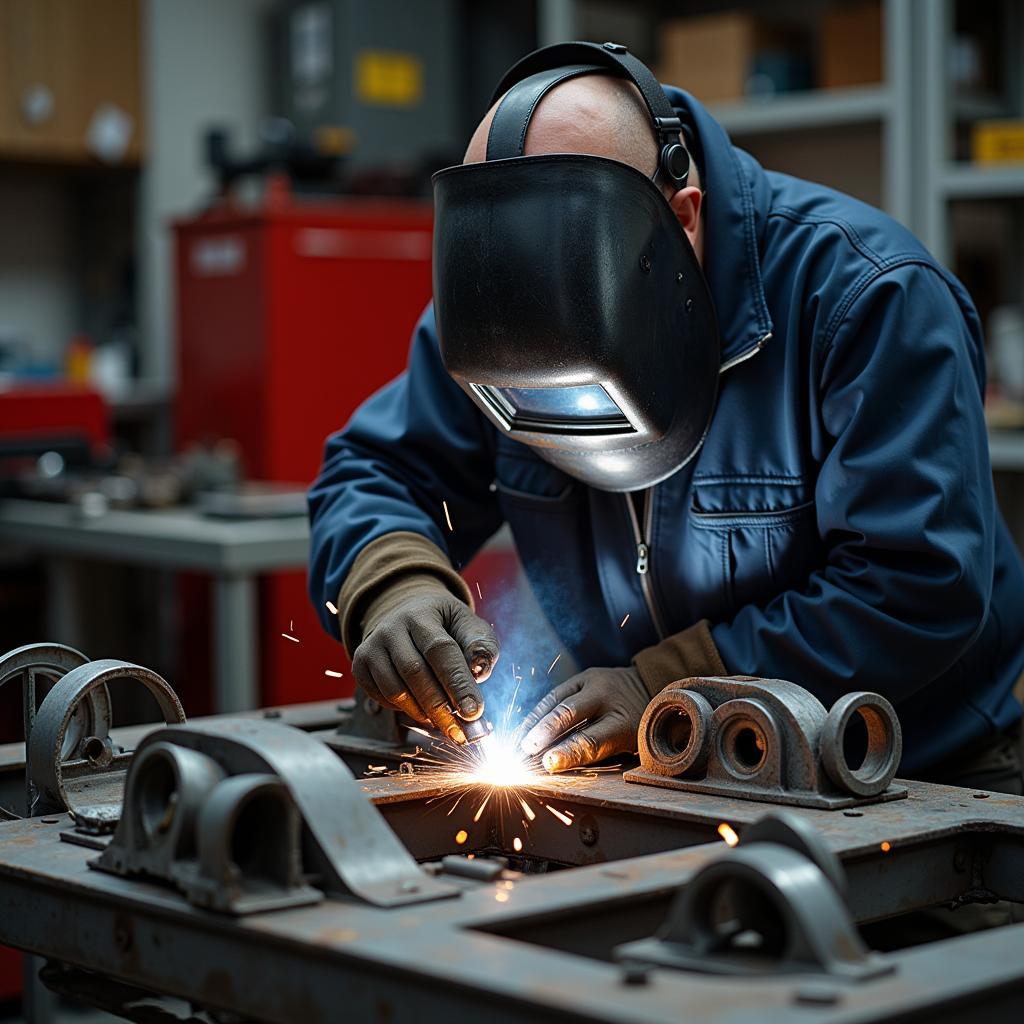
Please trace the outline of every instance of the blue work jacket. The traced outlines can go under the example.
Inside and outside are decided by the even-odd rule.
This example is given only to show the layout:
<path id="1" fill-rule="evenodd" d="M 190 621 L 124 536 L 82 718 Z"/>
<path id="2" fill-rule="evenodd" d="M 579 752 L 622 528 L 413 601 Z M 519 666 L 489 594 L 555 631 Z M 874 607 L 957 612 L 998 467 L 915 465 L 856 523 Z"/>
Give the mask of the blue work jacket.
<path id="1" fill-rule="evenodd" d="M 507 521 L 532 587 L 556 631 L 581 666 L 624 666 L 637 651 L 705 617 L 728 671 L 790 680 L 808 688 L 828 707 L 843 693 L 862 689 L 883 693 L 896 705 L 904 727 L 903 774 L 912 775 L 969 742 L 1008 727 L 1022 715 L 1011 689 L 1024 667 L 1024 569 L 994 499 L 983 409 L 984 355 L 979 318 L 965 290 L 908 231 L 878 210 L 828 188 L 762 169 L 688 93 L 666 89 L 674 105 L 687 111 L 701 143 L 706 194 L 704 269 L 716 307 L 722 342 L 720 393 L 706 442 L 690 464 L 648 492 L 646 516 L 637 516 L 627 495 L 597 491 L 575 481 L 492 427 L 443 368 L 430 307 L 415 330 L 407 371 L 368 400 L 342 431 L 328 438 L 322 472 L 310 491 L 312 543 L 309 589 L 326 628 L 337 637 L 339 624 L 327 611 L 359 551 L 374 538 L 399 529 L 424 534 L 461 566 Z M 447 530 L 442 499 L 458 529 Z"/>

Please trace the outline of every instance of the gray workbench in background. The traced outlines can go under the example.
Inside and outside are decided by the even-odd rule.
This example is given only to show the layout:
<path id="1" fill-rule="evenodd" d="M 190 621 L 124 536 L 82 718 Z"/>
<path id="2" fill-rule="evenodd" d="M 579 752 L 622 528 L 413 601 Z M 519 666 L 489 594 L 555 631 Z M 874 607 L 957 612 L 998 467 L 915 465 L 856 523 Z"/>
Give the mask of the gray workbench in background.
<path id="1" fill-rule="evenodd" d="M 72 578 L 74 561 L 88 559 L 163 569 L 197 571 L 213 577 L 214 604 L 212 628 L 215 664 L 215 709 L 220 713 L 251 709 L 259 705 L 257 576 L 270 571 L 305 569 L 308 559 L 309 541 L 308 524 L 304 516 L 251 520 L 211 519 L 186 508 L 162 511 L 114 510 L 89 518 L 73 505 L 10 499 L 0 502 L 0 541 L 45 556 L 49 564 L 49 623 L 53 640 L 68 642 L 74 639 L 78 614 Z"/>

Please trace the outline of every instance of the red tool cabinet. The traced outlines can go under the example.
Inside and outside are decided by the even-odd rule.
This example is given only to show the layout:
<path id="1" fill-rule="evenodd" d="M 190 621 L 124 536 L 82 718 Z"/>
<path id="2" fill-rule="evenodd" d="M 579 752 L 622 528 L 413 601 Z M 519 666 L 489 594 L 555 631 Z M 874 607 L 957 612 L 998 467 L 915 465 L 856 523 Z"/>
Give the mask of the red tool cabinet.
<path id="1" fill-rule="evenodd" d="M 233 438 L 240 446 L 248 478 L 309 484 L 319 468 L 324 437 L 344 424 L 359 403 L 405 367 L 412 328 L 431 296 L 432 209 L 424 202 L 380 199 L 308 200 L 290 196 L 280 182 L 270 182 L 261 206 L 246 210 L 227 202 L 195 217 L 175 223 L 179 368 L 176 425 L 179 444 L 214 438 Z M 324 634 L 307 599 L 304 571 L 270 575 L 261 586 L 261 693 L 266 705 L 326 698 L 352 690 L 343 649 Z M 189 714 L 200 713 L 209 702 L 209 623 L 204 584 L 187 580 L 182 646 L 189 663 L 179 682 Z M 326 668 L 345 672 L 343 680 L 324 677 Z M 280 635 L 289 630 L 302 641 L 295 645 Z"/>

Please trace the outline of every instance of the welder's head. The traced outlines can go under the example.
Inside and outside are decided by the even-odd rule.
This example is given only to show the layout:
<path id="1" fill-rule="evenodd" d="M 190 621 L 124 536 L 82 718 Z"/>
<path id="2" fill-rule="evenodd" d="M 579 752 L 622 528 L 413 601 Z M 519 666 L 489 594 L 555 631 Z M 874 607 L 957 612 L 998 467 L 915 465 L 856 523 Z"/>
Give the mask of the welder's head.
<path id="1" fill-rule="evenodd" d="M 578 479 L 604 490 L 626 491 L 648 486 L 675 472 L 697 452 L 709 424 L 717 389 L 719 347 L 714 311 L 700 267 L 702 198 L 677 117 L 650 71 L 620 46 L 572 43 L 537 50 L 510 70 L 495 91 L 499 98 L 472 138 L 464 164 L 435 174 L 434 299 L 442 355 L 448 370 L 496 426 Z"/>
<path id="2" fill-rule="evenodd" d="M 649 112 L 639 91 L 629 80 L 606 73 L 567 78 L 544 94 L 533 113 L 525 135 L 524 156 L 569 152 L 603 157 L 625 163 L 653 178 L 658 166 L 659 151 Z M 689 239 L 700 262 L 703 255 L 701 172 L 691 161 L 687 178 L 681 189 L 662 179 L 657 183 Z M 474 132 L 466 151 L 464 164 L 485 161 L 489 131 L 499 103 L 494 103 Z"/>

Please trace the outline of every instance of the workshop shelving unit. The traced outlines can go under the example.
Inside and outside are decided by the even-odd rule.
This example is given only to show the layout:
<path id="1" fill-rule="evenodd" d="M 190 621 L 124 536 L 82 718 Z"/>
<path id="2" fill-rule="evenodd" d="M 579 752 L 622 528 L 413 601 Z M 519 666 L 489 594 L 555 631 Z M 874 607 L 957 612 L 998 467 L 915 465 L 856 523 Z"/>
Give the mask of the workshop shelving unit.
<path id="1" fill-rule="evenodd" d="M 977 117 L 1021 117 L 1024 113 L 1024 68 L 1021 57 L 1024 40 L 1024 8 L 1011 0 L 989 0 L 993 18 L 998 19 L 1002 44 L 1003 81 L 1000 94 L 980 100 L 956 96 L 946 67 L 957 11 L 956 0 L 916 0 L 920 40 L 920 111 L 915 146 L 920 152 L 916 204 L 911 224 L 934 254 L 945 263 L 955 267 L 961 236 L 957 220 L 968 220 L 986 203 L 1009 221 L 1009 257 L 996 288 L 1002 302 L 1024 302 L 1024 164 L 979 165 L 958 157 L 956 142 L 958 127 Z M 1020 472 L 1024 467 L 1024 431 L 994 431 L 990 445 L 995 470 Z"/>
<path id="2" fill-rule="evenodd" d="M 957 232 L 953 209 L 957 204 L 999 203 L 1011 220 L 1014 253 L 998 286 L 999 302 L 1024 302 L 1024 165 L 979 166 L 954 157 L 954 128 L 980 118 L 1024 116 L 1024 5 L 1014 0 L 978 0 L 1000 23 L 1004 88 L 994 96 L 956 95 L 950 76 L 950 52 L 957 6 L 967 0 L 883 0 L 884 81 L 876 85 L 787 93 L 708 105 L 737 144 L 750 151 L 767 166 L 819 180 L 880 206 L 915 232 L 939 259 L 956 270 Z M 539 5 L 540 43 L 601 32 L 602 14 L 615 7 L 604 0 L 542 0 Z M 1024 472 L 1024 430 L 995 430 L 990 441 L 993 468 L 998 472 Z M 638 5 L 650 20 L 650 36 L 662 18 L 698 15 L 756 3 L 714 4 L 701 0 L 667 4 L 650 0 Z M 832 0 L 813 5 L 763 4 L 763 8 L 806 17 Z"/>

